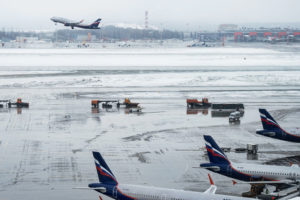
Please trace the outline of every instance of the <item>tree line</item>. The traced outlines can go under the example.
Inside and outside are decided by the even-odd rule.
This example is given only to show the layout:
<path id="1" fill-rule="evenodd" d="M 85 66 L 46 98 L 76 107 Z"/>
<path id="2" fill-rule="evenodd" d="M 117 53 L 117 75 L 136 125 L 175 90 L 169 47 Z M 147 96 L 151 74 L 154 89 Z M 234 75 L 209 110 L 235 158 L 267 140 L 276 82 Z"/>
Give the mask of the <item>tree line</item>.
<path id="1" fill-rule="evenodd" d="M 177 39 L 184 39 L 184 33 L 179 31 L 163 30 L 144 29 L 124 28 L 113 26 L 105 26 L 100 29 L 96 30 L 69 29 L 63 29 L 57 30 L 53 32 L 21 31 L 10 31 L 3 29 L 0 32 L 0 41 L 7 41 L 16 40 L 17 37 L 36 37 L 41 40 L 45 39 L 53 41 L 76 41 L 80 35 L 88 36 L 86 35 L 90 34 L 94 39 L 99 40 L 135 40 L 150 39 L 154 40 Z"/>

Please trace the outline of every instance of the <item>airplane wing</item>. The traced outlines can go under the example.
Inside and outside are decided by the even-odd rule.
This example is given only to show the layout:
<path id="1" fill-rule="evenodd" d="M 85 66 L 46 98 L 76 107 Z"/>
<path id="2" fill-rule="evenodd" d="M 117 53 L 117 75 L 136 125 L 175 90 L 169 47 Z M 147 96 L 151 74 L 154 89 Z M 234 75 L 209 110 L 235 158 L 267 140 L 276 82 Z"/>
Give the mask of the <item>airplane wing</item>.
<path id="1" fill-rule="evenodd" d="M 92 188 L 88 187 L 75 187 L 71 189 L 84 189 L 95 190 L 99 190 L 101 192 L 105 193 L 106 192 L 106 188 L 104 187 L 96 187 Z"/>
<path id="2" fill-rule="evenodd" d="M 217 186 L 215 186 L 213 181 L 209 173 L 208 175 L 210 182 L 211 186 L 203 193 L 211 194 L 215 194 L 216 190 L 217 190 Z"/>
<path id="3" fill-rule="evenodd" d="M 218 188 L 214 185 L 212 185 L 205 191 L 204 192 L 204 193 L 211 194 L 215 194 L 215 193 L 217 189 Z"/>
<path id="4" fill-rule="evenodd" d="M 82 23 L 84 21 L 82 20 L 78 22 L 67 23 L 70 25 L 78 25 Z"/>
<path id="5" fill-rule="evenodd" d="M 300 197 L 296 197 L 291 199 L 289 200 L 300 200 Z"/>
<path id="6" fill-rule="evenodd" d="M 71 26 L 77 25 L 81 24 L 84 20 L 76 21 L 70 20 L 66 20 L 64 24 L 67 24 Z"/>
<path id="7" fill-rule="evenodd" d="M 208 167 L 203 167 L 201 168 L 209 169 L 215 171 L 220 171 L 220 167 L 216 166 L 206 166 Z"/>
<path id="8" fill-rule="evenodd" d="M 295 168 L 299 168 L 299 165 L 297 164 L 293 164 L 292 162 L 291 167 Z"/>

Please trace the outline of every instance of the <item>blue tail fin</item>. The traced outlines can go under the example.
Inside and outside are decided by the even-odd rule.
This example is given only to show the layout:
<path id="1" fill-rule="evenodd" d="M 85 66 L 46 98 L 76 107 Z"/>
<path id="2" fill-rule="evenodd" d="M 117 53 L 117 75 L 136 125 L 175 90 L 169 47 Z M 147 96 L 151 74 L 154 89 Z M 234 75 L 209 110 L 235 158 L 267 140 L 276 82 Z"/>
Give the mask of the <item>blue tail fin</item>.
<path id="1" fill-rule="evenodd" d="M 98 27 L 99 23 L 100 25 L 101 18 L 99 18 L 94 22 L 90 25 L 90 26 L 94 28 Z"/>
<path id="2" fill-rule="evenodd" d="M 280 129 L 280 126 L 279 125 L 268 112 L 266 109 L 259 109 L 262 125 L 265 130 L 269 130 Z"/>
<path id="3" fill-rule="evenodd" d="M 93 152 L 93 154 L 95 161 L 96 168 L 99 180 L 99 182 L 107 184 L 117 185 L 118 183 L 115 177 L 112 172 L 109 168 L 105 161 L 99 152 Z"/>
<path id="4" fill-rule="evenodd" d="M 206 147 L 209 159 L 211 163 L 226 164 L 230 164 L 230 162 L 224 153 L 211 136 L 207 135 L 204 135 L 204 138 L 206 142 Z"/>

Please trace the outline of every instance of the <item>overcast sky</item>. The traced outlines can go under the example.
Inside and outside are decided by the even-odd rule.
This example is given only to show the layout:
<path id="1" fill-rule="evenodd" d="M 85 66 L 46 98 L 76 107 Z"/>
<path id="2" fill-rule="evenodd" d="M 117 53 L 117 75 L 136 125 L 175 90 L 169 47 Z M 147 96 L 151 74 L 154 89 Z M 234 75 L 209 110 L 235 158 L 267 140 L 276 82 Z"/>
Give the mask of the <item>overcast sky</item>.
<path id="1" fill-rule="evenodd" d="M 49 20 L 53 16 L 58 16 L 78 20 L 85 19 L 86 24 L 100 17 L 104 25 L 117 23 L 144 24 L 144 14 L 147 9 L 149 13 L 149 24 L 159 27 L 163 27 L 177 29 L 200 29 L 204 27 L 213 26 L 224 23 L 244 24 L 255 23 L 300 23 L 300 0 L 1 0 L 0 9 L 0 28 L 29 29 L 55 29 L 54 24 Z"/>

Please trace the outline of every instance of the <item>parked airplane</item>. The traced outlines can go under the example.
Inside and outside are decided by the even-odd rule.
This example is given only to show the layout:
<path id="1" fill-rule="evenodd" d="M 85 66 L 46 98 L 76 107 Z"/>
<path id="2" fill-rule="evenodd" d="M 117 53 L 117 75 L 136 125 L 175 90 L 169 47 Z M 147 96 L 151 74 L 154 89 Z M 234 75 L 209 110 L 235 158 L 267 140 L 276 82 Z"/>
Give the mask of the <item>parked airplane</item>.
<path id="1" fill-rule="evenodd" d="M 208 200 L 206 199 L 215 200 L 246 200 L 250 198 L 239 197 L 223 195 L 215 194 L 217 187 L 213 183 L 210 177 L 211 185 L 204 193 L 188 191 L 171 189 L 146 186 L 132 185 L 119 184 L 116 178 L 108 166 L 99 152 L 92 152 L 95 159 L 95 163 L 98 176 L 99 180 L 99 183 L 92 183 L 88 185 L 88 188 L 78 188 L 81 189 L 91 189 L 117 200 L 167 200 L 165 199 L 174 200 Z"/>
<path id="2" fill-rule="evenodd" d="M 288 132 L 281 128 L 279 125 L 268 112 L 266 109 L 259 109 L 261 119 L 262 127 L 263 125 L 263 130 L 257 130 L 256 132 L 257 134 L 273 138 L 287 141 L 299 143 L 300 141 L 300 131 L 298 131 L 298 133 L 294 131 L 290 131 Z"/>
<path id="3" fill-rule="evenodd" d="M 289 184 L 298 183 L 300 179 L 300 168 L 298 165 L 286 166 L 264 165 L 258 164 L 243 164 L 230 162 L 224 153 L 211 136 L 203 135 L 206 142 L 206 147 L 210 163 L 200 164 L 200 167 L 204 168 L 209 170 L 226 176 L 232 178 L 236 179 L 250 183 L 255 183 L 272 184 L 276 185 L 281 184 Z"/>
<path id="4" fill-rule="evenodd" d="M 70 26 L 73 30 L 75 26 L 76 27 L 86 29 L 101 29 L 97 26 L 99 26 L 101 20 L 100 18 L 96 20 L 96 21 L 91 24 L 82 24 L 83 20 L 77 22 L 77 21 L 70 20 L 65 18 L 57 17 L 52 17 L 51 20 L 56 23 L 61 23 L 65 25 L 66 26 Z"/>

